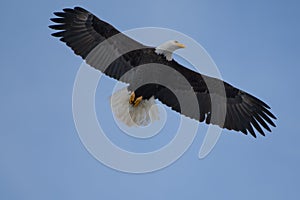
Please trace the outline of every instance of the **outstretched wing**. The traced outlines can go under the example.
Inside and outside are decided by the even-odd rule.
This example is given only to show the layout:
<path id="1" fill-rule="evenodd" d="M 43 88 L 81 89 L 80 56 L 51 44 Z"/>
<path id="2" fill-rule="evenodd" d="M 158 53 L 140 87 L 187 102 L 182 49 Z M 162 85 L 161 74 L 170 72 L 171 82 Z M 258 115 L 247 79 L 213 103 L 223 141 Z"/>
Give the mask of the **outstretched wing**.
<path id="1" fill-rule="evenodd" d="M 256 129 L 261 135 L 265 135 L 263 128 L 271 132 L 269 125 L 274 127 L 276 126 L 272 120 L 277 118 L 270 112 L 270 107 L 265 103 L 252 95 L 251 95 L 246 92 L 236 88 L 229 84 L 221 80 L 200 74 L 182 66 L 175 61 L 173 61 L 168 65 L 184 76 L 191 86 L 196 95 L 200 112 L 197 117 L 200 122 L 204 121 L 208 124 L 214 124 L 230 130 L 240 131 L 247 135 L 249 131 L 252 136 L 256 137 L 254 129 Z M 163 88 L 156 93 L 155 97 L 165 104 L 169 106 L 174 110 L 183 114 L 189 117 L 194 118 L 195 115 L 192 108 L 187 108 L 185 112 L 180 107 L 178 100 L 174 99 L 174 94 L 166 88 Z M 183 90 L 178 94 L 183 97 L 189 93 Z"/>
<path id="2" fill-rule="evenodd" d="M 101 20 L 88 11 L 80 7 L 76 7 L 73 9 L 69 8 L 63 9 L 63 12 L 54 12 L 57 17 L 50 20 L 56 23 L 56 24 L 48 26 L 52 29 L 59 30 L 51 35 L 57 37 L 74 51 L 74 53 L 80 56 L 91 66 L 101 71 L 111 77 L 118 79 L 126 72 L 133 68 L 131 62 L 134 62 L 134 58 L 131 58 L 128 52 L 138 49 L 149 48 L 119 32 L 116 28 L 106 22 Z M 109 70 L 106 70 L 110 64 Z M 117 58 L 117 62 L 112 62 L 116 60 Z"/>

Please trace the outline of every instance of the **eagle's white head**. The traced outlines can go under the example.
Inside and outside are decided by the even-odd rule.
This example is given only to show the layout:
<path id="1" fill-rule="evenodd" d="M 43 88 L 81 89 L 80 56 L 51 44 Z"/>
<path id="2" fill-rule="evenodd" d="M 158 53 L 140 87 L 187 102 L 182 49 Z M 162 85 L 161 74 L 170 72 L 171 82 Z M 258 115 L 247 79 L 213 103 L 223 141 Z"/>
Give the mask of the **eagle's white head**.
<path id="1" fill-rule="evenodd" d="M 163 54 L 169 62 L 170 61 L 172 60 L 172 55 L 174 51 L 181 48 L 185 48 L 185 45 L 175 40 L 172 40 L 168 41 L 162 44 L 157 47 L 156 46 L 155 52 L 158 54 Z"/>

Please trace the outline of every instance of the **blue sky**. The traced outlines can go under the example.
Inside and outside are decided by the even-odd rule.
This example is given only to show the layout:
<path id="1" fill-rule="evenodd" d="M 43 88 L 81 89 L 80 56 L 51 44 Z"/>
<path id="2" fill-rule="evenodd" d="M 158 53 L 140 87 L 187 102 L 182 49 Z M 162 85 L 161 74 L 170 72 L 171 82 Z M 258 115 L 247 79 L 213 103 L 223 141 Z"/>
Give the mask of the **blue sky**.
<path id="1" fill-rule="evenodd" d="M 290 0 L 286 1 L 185 1 L 181 3 L 166 1 L 68 1 L 64 2 L 56 0 L 44 2 L 35 0 L 25 1 L 10 0 L 1 3 L 1 39 L 0 51 L 2 60 L 0 78 L 1 103 L 0 166 L 0 199 L 164 199 L 295 199 L 299 198 L 300 166 L 300 133 L 298 125 L 299 115 L 299 85 L 300 49 L 299 2 Z M 278 118 L 273 132 L 265 137 L 254 138 L 225 130 L 213 151 L 204 160 L 199 160 L 197 155 L 204 136 L 200 130 L 193 144 L 183 156 L 171 166 L 157 172 L 137 175 L 118 172 L 103 165 L 90 155 L 81 142 L 76 131 L 72 115 L 72 95 L 73 85 L 77 71 L 82 61 L 68 48 L 56 39 L 49 36 L 51 32 L 48 28 L 53 11 L 58 11 L 65 7 L 71 7 L 79 4 L 122 30 L 146 26 L 163 27 L 173 29 L 192 37 L 204 47 L 214 60 L 226 81 L 257 96 L 268 103 Z M 114 137 L 116 143 L 129 147 L 137 146 L 139 141 L 129 141 L 123 137 Z M 107 85 L 98 93 L 109 96 L 107 92 L 115 82 L 111 80 L 103 80 Z M 173 113 L 168 123 L 175 123 L 177 114 Z M 208 127 L 200 124 L 200 129 Z M 167 141 L 168 135 L 162 141 Z"/>

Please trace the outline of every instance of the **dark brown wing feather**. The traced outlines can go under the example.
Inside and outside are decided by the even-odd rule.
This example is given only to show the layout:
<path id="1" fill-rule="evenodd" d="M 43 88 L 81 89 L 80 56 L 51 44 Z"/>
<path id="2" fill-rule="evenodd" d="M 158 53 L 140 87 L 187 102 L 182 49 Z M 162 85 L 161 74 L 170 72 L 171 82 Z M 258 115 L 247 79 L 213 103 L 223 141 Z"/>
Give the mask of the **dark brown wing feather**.
<path id="1" fill-rule="evenodd" d="M 91 66 L 103 72 L 109 76 L 118 79 L 126 72 L 132 68 L 131 62 L 133 61 L 127 56 L 123 54 L 136 49 L 142 49 L 147 47 L 121 33 L 111 25 L 104 21 L 98 18 L 88 11 L 80 7 L 75 7 L 74 9 L 68 8 L 63 9 L 63 12 L 55 12 L 54 14 L 58 18 L 51 18 L 51 21 L 57 23 L 49 26 L 50 28 L 59 31 L 52 34 L 52 36 L 57 37 L 74 51 L 75 54 L 80 56 Z M 114 67 L 110 67 L 110 71 L 106 70 L 109 64 L 117 58 L 119 58 L 118 62 L 114 62 Z"/>
<path id="2" fill-rule="evenodd" d="M 200 123 L 204 121 L 208 124 L 213 124 L 218 125 L 222 128 L 225 128 L 231 130 L 240 131 L 247 135 L 248 131 L 252 136 L 256 137 L 254 127 L 261 135 L 265 135 L 263 128 L 271 132 L 269 125 L 276 127 L 276 126 L 272 120 L 277 118 L 270 112 L 270 108 L 267 104 L 255 97 L 221 80 L 203 75 L 182 66 L 175 61 L 171 61 L 168 65 L 180 72 L 189 82 L 197 96 L 200 114 L 199 119 Z M 167 101 L 173 96 L 167 92 L 163 92 L 159 91 L 156 95 L 156 97 L 166 104 L 170 106 L 176 111 L 181 112 L 180 107 L 176 101 L 172 107 Z M 215 98 L 218 105 L 213 106 L 218 106 L 223 103 L 226 105 L 226 113 L 222 113 L 221 109 L 213 113 L 211 99 Z M 191 117 L 192 115 L 188 113 L 182 113 L 185 115 Z M 214 115 L 214 121 L 212 121 L 212 115 Z M 225 122 L 222 118 L 222 114 L 225 118 Z M 227 97 L 225 99 L 223 94 Z"/>

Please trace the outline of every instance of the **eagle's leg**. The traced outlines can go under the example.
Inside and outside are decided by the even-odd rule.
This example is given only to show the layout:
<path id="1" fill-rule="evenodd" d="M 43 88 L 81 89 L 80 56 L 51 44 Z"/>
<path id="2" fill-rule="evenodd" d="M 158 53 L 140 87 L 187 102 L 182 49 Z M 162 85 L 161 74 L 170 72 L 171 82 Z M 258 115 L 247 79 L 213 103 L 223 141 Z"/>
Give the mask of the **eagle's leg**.
<path id="1" fill-rule="evenodd" d="M 129 99 L 129 103 L 132 104 L 134 103 L 135 97 L 135 92 L 132 92 Z"/>
<path id="2" fill-rule="evenodd" d="M 138 97 L 134 102 L 134 107 L 137 107 L 139 105 L 143 98 L 142 96 Z"/>
<path id="3" fill-rule="evenodd" d="M 142 101 L 143 97 L 141 96 L 137 98 L 135 98 L 135 92 L 132 92 L 129 99 L 129 103 L 131 104 L 135 107 L 137 107 L 140 103 Z"/>

